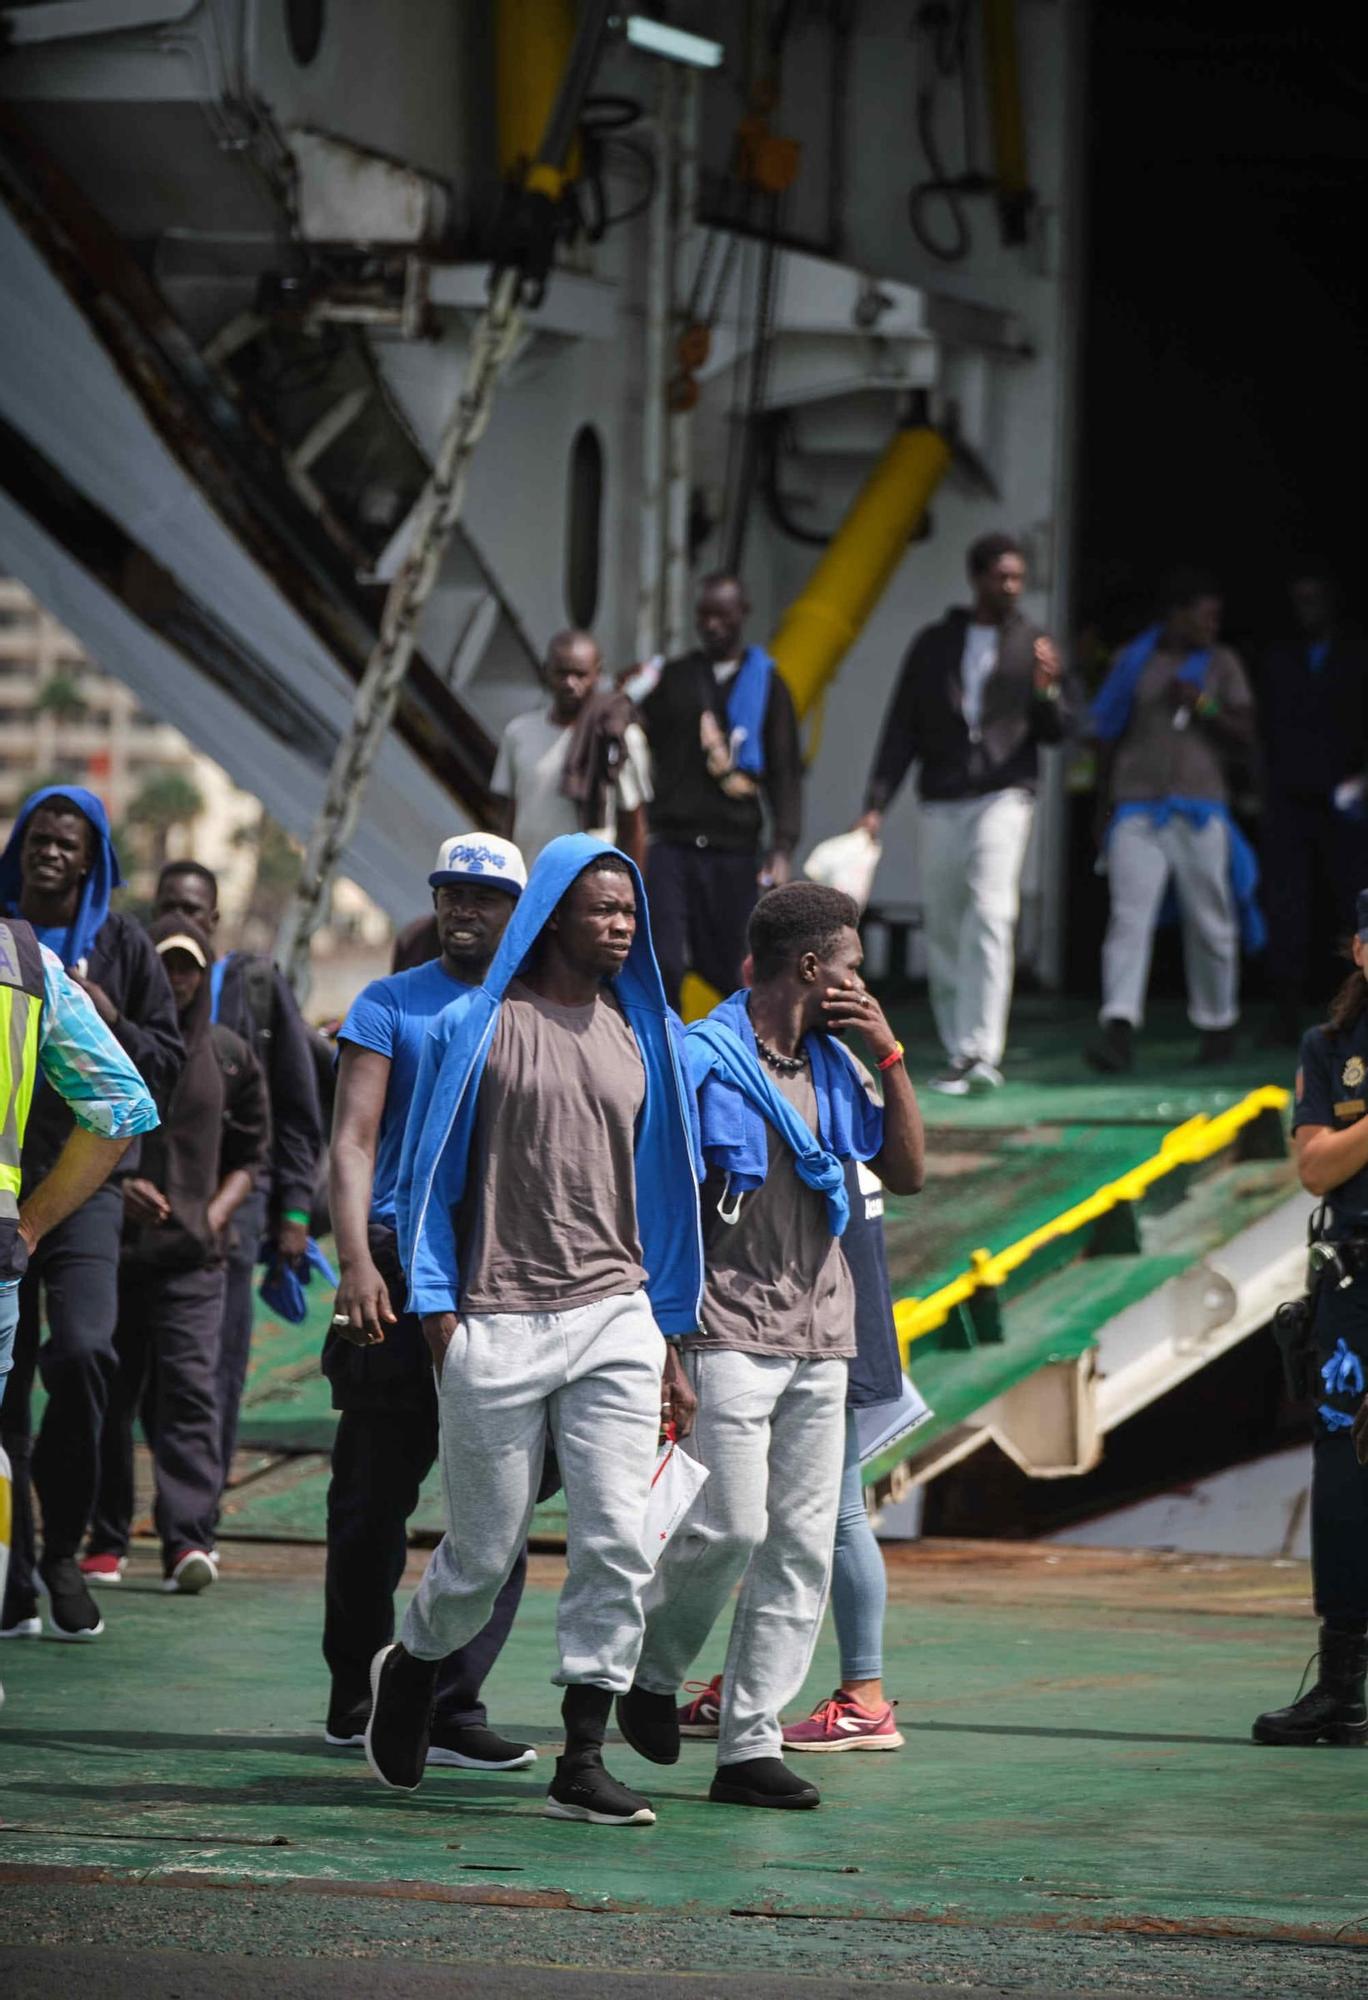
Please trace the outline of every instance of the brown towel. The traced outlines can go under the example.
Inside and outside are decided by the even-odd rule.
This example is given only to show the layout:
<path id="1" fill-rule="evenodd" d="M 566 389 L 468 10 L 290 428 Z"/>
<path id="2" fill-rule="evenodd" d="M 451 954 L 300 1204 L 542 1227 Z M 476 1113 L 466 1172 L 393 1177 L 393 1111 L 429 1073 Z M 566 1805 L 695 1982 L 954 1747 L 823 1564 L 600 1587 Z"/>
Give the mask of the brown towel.
<path id="1" fill-rule="evenodd" d="M 612 817 L 613 793 L 626 752 L 625 733 L 636 714 L 630 698 L 621 690 L 609 689 L 590 696 L 572 727 L 559 788 L 562 795 L 577 804 L 580 827 L 585 831 L 608 824 Z"/>

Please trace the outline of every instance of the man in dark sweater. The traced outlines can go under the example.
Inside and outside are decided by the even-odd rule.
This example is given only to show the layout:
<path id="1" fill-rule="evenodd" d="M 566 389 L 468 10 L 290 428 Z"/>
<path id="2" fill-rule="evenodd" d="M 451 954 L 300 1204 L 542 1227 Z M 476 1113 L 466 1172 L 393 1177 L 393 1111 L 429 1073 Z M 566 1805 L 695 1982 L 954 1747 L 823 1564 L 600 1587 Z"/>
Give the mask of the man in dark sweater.
<path id="1" fill-rule="evenodd" d="M 140 1413 L 155 1467 L 155 1524 L 162 1544 L 164 1590 L 196 1595 L 217 1579 L 211 1537 L 220 1488 L 217 1354 L 222 1317 L 226 1254 L 237 1212 L 249 1197 L 269 1145 L 269 1109 L 263 1072 L 244 1040 L 210 1018 L 211 947 L 205 933 L 180 917 L 155 921 L 149 930 L 175 994 L 187 1059 L 159 1129 L 145 1144 L 139 1173 L 123 1181 L 124 1233 L 116 1340 L 120 1366 L 113 1385 L 103 1441 L 100 1491 L 83 1571 L 89 1581 L 121 1582 L 131 1535 L 134 1506 L 133 1418 Z"/>
<path id="2" fill-rule="evenodd" d="M 1013 979 L 1020 878 L 1033 818 L 1039 746 L 1063 740 L 1075 711 L 1053 641 L 1019 611 L 1027 570 L 1021 545 L 1005 534 L 990 534 L 970 546 L 967 561 L 974 606 L 954 609 L 918 635 L 907 655 L 883 727 L 859 823 L 877 838 L 886 812 L 913 761 L 920 763 L 921 820 L 918 859 L 931 1003 L 949 1065 L 930 1085 L 946 1095 L 999 1086 Z"/>
<path id="3" fill-rule="evenodd" d="M 123 1178 L 137 1171 L 141 1146 L 136 1139 L 121 1160 L 115 1176 L 39 1243 L 22 1284 L 14 1372 L 3 1410 L 3 1441 L 14 1470 L 14 1538 L 0 1636 L 29 1636 L 41 1631 L 35 1588 L 40 1581 L 48 1598 L 54 1637 L 88 1641 L 102 1630 L 102 1620 L 76 1563 L 99 1486 L 101 1432 L 114 1369 Z M 107 907 L 120 878 L 103 804 L 84 788 L 62 786 L 42 790 L 25 804 L 0 863 L 0 902 L 32 924 L 39 940 L 53 950 L 137 1067 L 160 1109 L 176 1083 L 184 1057 L 173 995 L 161 962 L 139 924 Z M 22 1155 L 24 1186 L 30 1189 L 49 1172 L 72 1130 L 72 1113 L 46 1084 L 35 1096 Z M 31 1433 L 31 1392 L 39 1355 L 44 1303 L 48 1335 L 40 1360 L 48 1400 L 36 1444 Z M 43 1556 L 37 1561 L 31 1485 L 43 1507 Z"/>
<path id="4" fill-rule="evenodd" d="M 252 1338 L 256 1260 L 262 1238 L 269 1235 L 282 1257 L 301 1257 L 306 1245 L 323 1132 L 315 1063 L 307 1027 L 287 982 L 267 957 L 232 951 L 215 962 L 211 987 L 211 1019 L 231 1029 L 251 1047 L 266 1076 L 271 1110 L 270 1160 L 236 1218 L 234 1246 L 229 1253 L 218 1371 L 222 1477 L 226 1484 L 231 1469 Z M 170 863 L 159 880 L 155 915 L 186 918 L 213 938 L 219 923 L 216 876 L 207 867 L 188 859 Z"/>
<path id="5" fill-rule="evenodd" d="M 743 585 L 735 576 L 711 575 L 702 580 L 695 609 L 700 648 L 672 662 L 647 666 L 626 681 L 644 722 L 652 756 L 654 796 L 649 808 L 650 848 L 647 881 L 654 943 L 669 1003 L 677 1008 L 683 974 L 690 968 L 725 995 L 738 987 L 749 917 L 761 887 L 787 882 L 800 829 L 802 764 L 796 715 L 788 689 L 763 650 L 743 643 L 749 604 Z"/>
<path id="6" fill-rule="evenodd" d="M 1271 1037 L 1297 1047 L 1304 982 L 1314 955 L 1317 990 L 1325 985 L 1335 936 L 1313 936 L 1318 893 L 1329 892 L 1337 931 L 1348 930 L 1358 888 L 1368 876 L 1368 832 L 1364 819 L 1364 775 L 1368 765 L 1368 644 L 1344 628 L 1336 587 L 1324 571 L 1309 567 L 1291 579 L 1290 596 L 1300 636 L 1269 647 L 1256 685 L 1262 735 L 1268 749 L 1261 857 L 1269 928 L 1269 971 L 1275 1008 Z"/>

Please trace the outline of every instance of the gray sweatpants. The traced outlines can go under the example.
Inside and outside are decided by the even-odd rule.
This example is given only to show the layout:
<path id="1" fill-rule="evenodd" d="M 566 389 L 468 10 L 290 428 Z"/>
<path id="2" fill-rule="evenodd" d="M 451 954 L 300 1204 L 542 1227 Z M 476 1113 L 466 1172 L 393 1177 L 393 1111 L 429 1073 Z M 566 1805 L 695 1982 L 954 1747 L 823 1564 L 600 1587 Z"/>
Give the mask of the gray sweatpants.
<path id="1" fill-rule="evenodd" d="M 1240 960 L 1239 926 L 1229 879 L 1229 835 L 1224 822 L 1212 818 L 1202 830 L 1177 815 L 1160 828 L 1146 818 L 1134 816 L 1120 822 L 1110 837 L 1108 859 L 1111 910 L 1102 956 L 1103 1019 L 1120 1018 L 1138 1026 L 1143 1022 L 1155 930 L 1170 881 L 1175 888 L 1181 914 L 1189 1017 L 1199 1031 L 1223 1030 L 1237 1021 Z"/>
<path id="2" fill-rule="evenodd" d="M 724 1667 L 718 1755 L 719 1765 L 782 1754 L 779 1712 L 800 1690 L 811 1662 L 829 1587 L 844 1446 L 847 1363 L 841 1360 L 808 1360 L 691 1348 L 684 1361 L 700 1403 L 688 1449 L 710 1473 L 694 1508 L 664 1550 L 646 1597 L 646 1634 L 637 1671 L 637 1684 L 660 1695 L 677 1692 L 739 1579 L 743 1579 Z"/>
<path id="3" fill-rule="evenodd" d="M 487 1623 L 496 1597 L 526 1539 L 541 1475 L 548 1429 L 556 1446 L 568 1516 L 567 1572 L 558 1607 L 559 1685 L 590 1683 L 620 1692 L 631 1687 L 643 1630 L 642 1594 L 652 1572 L 642 1539 L 657 1448 L 664 1346 L 644 1290 L 561 1312 L 463 1316 L 448 1347 L 438 1385 L 439 1447 L 446 1527 L 409 1607 L 402 1632 L 404 1646 L 414 1656 L 433 1661 L 468 1643 Z"/>

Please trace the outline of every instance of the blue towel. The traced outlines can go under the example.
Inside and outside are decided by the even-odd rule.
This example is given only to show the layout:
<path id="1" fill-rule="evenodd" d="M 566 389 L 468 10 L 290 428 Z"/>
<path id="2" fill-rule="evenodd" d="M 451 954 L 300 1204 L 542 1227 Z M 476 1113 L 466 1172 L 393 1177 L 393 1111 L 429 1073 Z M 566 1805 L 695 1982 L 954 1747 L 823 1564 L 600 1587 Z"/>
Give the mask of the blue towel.
<path id="1" fill-rule="evenodd" d="M 1267 925 L 1258 898 L 1260 875 L 1258 857 L 1227 808 L 1217 801 L 1182 797 L 1171 797 L 1156 801 L 1128 801 L 1116 806 L 1107 830 L 1107 842 L 1118 825 L 1129 818 L 1144 817 L 1160 828 L 1176 815 L 1185 818 L 1200 831 L 1214 818 L 1225 824 L 1228 838 L 1230 888 L 1240 926 L 1242 946 L 1247 955 L 1256 956 L 1267 944 Z M 1171 883 L 1160 913 L 1161 925 L 1179 921 L 1181 913 L 1175 889 Z"/>
<path id="2" fill-rule="evenodd" d="M 869 1160 L 882 1148 L 883 1109 L 871 1101 L 852 1061 L 838 1041 L 825 1033 L 809 1034 L 804 1041 L 817 1100 L 819 1135 L 817 1139 L 772 1082 L 760 1061 L 745 992 L 740 990 L 686 1032 L 685 1049 L 692 1083 L 697 1094 L 704 1161 L 727 1176 L 724 1203 L 763 1184 L 768 1169 L 767 1125 L 774 1129 L 793 1153 L 795 1171 L 805 1184 L 824 1194 L 833 1234 L 842 1236 L 850 1214 L 844 1163 L 852 1158 Z"/>
<path id="3" fill-rule="evenodd" d="M 304 1321 L 307 1309 L 305 1289 L 314 1273 L 318 1273 L 330 1289 L 336 1289 L 340 1280 L 315 1240 L 309 1236 L 303 1255 L 292 1259 L 283 1258 L 274 1243 L 267 1239 L 261 1245 L 258 1261 L 267 1267 L 259 1288 L 259 1297 L 281 1318 L 296 1326 Z"/>
<path id="4" fill-rule="evenodd" d="M 104 805 L 94 793 L 83 787 L 57 784 L 39 789 L 24 802 L 0 859 L 0 907 L 17 914 L 22 893 L 22 845 L 27 826 L 36 808 L 56 800 L 66 801 L 89 821 L 95 834 L 93 864 L 83 884 L 77 909 L 63 944 L 55 947 L 66 969 L 72 969 L 90 956 L 95 940 L 108 915 L 113 891 L 123 883 Z"/>
<path id="5" fill-rule="evenodd" d="M 764 775 L 764 728 L 774 668 L 774 661 L 758 646 L 750 646 L 745 651 L 739 668 L 727 690 L 726 709 L 728 729 L 735 768 L 756 778 Z"/>
<path id="6" fill-rule="evenodd" d="M 1129 721 L 1137 687 L 1144 670 L 1157 648 L 1162 634 L 1162 626 L 1154 625 L 1133 639 L 1118 655 L 1093 703 L 1090 716 L 1090 733 L 1101 742 L 1114 742 L 1124 733 Z M 1180 669 L 1178 677 L 1200 689 L 1204 685 L 1211 658 L 1210 650 L 1189 654 Z"/>

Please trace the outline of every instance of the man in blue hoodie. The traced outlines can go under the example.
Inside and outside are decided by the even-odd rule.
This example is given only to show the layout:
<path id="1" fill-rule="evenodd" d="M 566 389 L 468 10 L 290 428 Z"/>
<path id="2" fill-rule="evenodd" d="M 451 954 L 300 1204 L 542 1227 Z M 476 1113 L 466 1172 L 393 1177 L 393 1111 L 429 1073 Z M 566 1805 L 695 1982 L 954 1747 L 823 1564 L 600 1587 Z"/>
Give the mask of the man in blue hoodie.
<path id="1" fill-rule="evenodd" d="M 116 1360 L 117 1281 L 123 1218 L 122 1179 L 138 1170 L 139 1145 L 135 1138 L 110 1180 L 44 1238 L 23 1279 L 13 1373 L 0 1435 L 14 1467 L 14 1543 L 0 1626 L 0 1638 L 37 1636 L 42 1630 L 35 1585 L 46 1593 L 53 1637 L 89 1642 L 104 1626 L 77 1562 L 99 1488 L 101 1431 Z M 51 786 L 27 800 L 0 860 L 0 910 L 23 916 L 81 989 L 139 1072 L 157 1106 L 165 1105 L 185 1060 L 174 999 L 161 959 L 140 925 L 108 907 L 120 876 L 104 806 L 82 787 Z M 26 1191 L 49 1173 L 72 1131 L 73 1113 L 57 1093 L 43 1086 L 35 1096 L 21 1158 Z M 48 1398 L 38 1439 L 32 1437 L 29 1397 L 39 1367 Z M 43 1555 L 37 1562 L 30 1479 L 43 1508 Z M 45 1303 L 47 1338 L 40 1350 Z"/>
<path id="2" fill-rule="evenodd" d="M 693 1402 L 667 1339 L 697 1329 L 702 1270 L 692 1104 L 649 935 L 640 876 L 625 856 L 590 835 L 554 839 L 536 863 L 483 984 L 455 1000 L 431 1029 L 399 1177 L 398 1232 L 410 1290 L 436 1369 L 446 1530 L 410 1607 L 400 1642 L 376 1654 L 366 1748 L 372 1771 L 391 1788 L 414 1790 L 422 1777 L 438 1663 L 481 1630 L 526 1538 L 549 1437 L 558 1454 L 569 1519 L 569 1556 L 557 1622 L 566 1745 L 548 1794 L 547 1815 L 605 1825 L 650 1824 L 652 1808 L 603 1769 L 602 1748 L 614 1694 L 630 1686 L 642 1635 L 641 1599 L 652 1569 L 644 1547 L 645 1515 L 662 1414 L 687 1430 Z"/>

